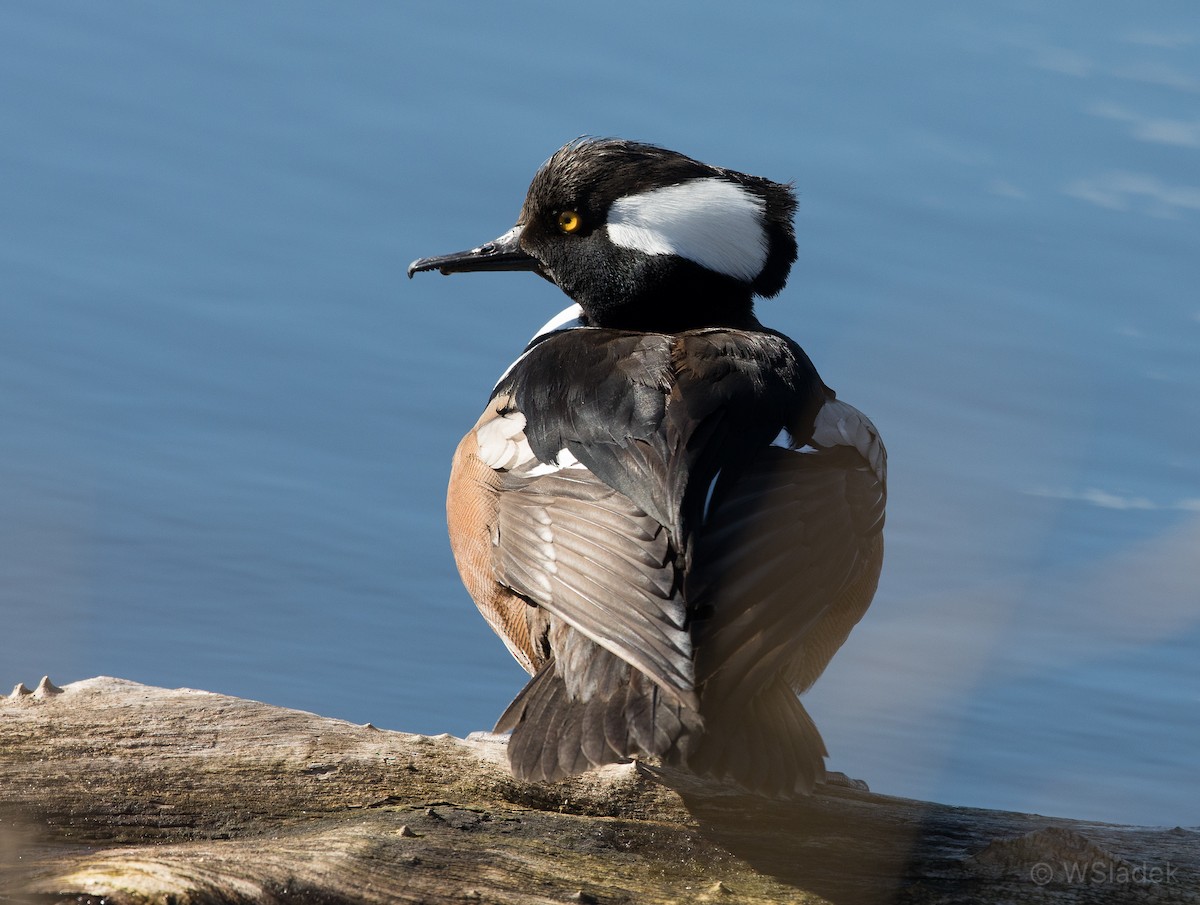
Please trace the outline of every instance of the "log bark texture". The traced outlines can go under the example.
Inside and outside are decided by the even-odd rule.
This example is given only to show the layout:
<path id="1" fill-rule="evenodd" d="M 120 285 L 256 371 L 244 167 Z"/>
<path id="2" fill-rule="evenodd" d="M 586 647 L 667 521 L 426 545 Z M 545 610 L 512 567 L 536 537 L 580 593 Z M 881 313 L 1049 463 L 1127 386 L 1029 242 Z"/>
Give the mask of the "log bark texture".
<path id="1" fill-rule="evenodd" d="M 306 903 L 477 902 L 526 903 L 824 902 L 905 903 L 994 902 L 1200 902 L 1200 829 L 1126 827 L 918 802 L 829 785 L 799 802 L 774 802 L 730 793 L 639 765 L 618 766 L 557 784 L 519 784 L 507 772 L 502 741 L 408 735 L 200 691 L 160 689 L 108 677 L 56 688 L 46 680 L 33 692 L 21 685 L 0 703 L 0 903 Z"/>

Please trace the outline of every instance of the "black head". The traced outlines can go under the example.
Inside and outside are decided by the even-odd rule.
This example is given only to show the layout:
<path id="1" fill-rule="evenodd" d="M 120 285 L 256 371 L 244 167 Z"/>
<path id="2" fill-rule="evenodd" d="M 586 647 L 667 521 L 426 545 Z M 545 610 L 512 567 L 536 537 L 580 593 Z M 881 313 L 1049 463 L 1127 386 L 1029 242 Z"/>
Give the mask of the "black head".
<path id="1" fill-rule="evenodd" d="M 592 325 L 670 332 L 702 326 L 753 324 L 753 296 L 772 297 L 782 289 L 797 252 L 792 222 L 796 204 L 791 187 L 699 162 L 678 153 L 644 144 L 613 139 L 574 140 L 555 153 L 534 176 L 515 227 L 496 240 L 465 252 L 415 261 L 408 267 L 409 276 L 419 271 L 532 270 L 551 280 L 579 304 Z"/>

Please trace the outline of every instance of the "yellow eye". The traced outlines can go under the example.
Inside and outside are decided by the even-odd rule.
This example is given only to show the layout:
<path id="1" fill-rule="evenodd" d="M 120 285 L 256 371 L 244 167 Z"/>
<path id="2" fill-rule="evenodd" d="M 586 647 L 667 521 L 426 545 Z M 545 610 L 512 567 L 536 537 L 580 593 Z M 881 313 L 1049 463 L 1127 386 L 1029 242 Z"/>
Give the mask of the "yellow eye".
<path id="1" fill-rule="evenodd" d="M 579 214 L 574 211 L 564 211 L 559 214 L 557 222 L 560 230 L 565 233 L 572 233 L 577 231 L 582 224 L 582 220 Z"/>

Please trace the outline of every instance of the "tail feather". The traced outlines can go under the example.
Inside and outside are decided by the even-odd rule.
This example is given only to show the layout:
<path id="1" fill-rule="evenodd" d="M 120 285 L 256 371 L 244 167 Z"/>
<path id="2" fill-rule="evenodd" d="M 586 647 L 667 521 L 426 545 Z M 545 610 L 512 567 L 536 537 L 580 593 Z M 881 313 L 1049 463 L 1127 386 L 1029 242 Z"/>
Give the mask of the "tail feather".
<path id="1" fill-rule="evenodd" d="M 629 718 L 626 712 L 626 705 L 625 694 L 615 694 L 607 699 L 603 717 L 604 735 L 609 749 L 615 752 L 624 752 L 629 744 Z"/>
<path id="2" fill-rule="evenodd" d="M 700 734 L 702 724 L 699 715 L 660 692 L 655 683 L 597 646 L 597 656 L 613 657 L 614 663 L 603 682 L 587 690 L 587 699 L 571 695 L 552 658 L 541 668 L 501 716 L 494 731 L 512 731 L 508 752 L 511 768 L 518 779 L 533 781 L 553 781 L 607 764 L 625 762 L 636 756 L 654 756 L 677 761 L 689 737 Z"/>
<path id="3" fill-rule="evenodd" d="M 685 762 L 692 771 L 732 782 L 750 791 L 773 797 L 790 797 L 811 792 L 815 783 L 824 776 L 825 746 L 815 725 L 792 689 L 785 681 L 778 680 L 748 701 L 736 695 L 726 696 L 718 689 L 707 689 L 701 703 L 706 732 Z M 719 705 L 704 708 L 706 700 L 719 701 Z"/>
<path id="4" fill-rule="evenodd" d="M 552 708 L 555 701 L 564 691 L 560 683 L 553 682 L 551 672 L 546 668 L 542 668 L 500 717 L 495 728 L 495 732 L 503 732 L 513 728 L 522 721 L 539 722 L 549 704 Z M 521 763 L 528 775 L 541 777 L 543 745 L 534 733 L 524 733 L 518 736 L 515 732 L 508 745 L 508 754 L 511 764 Z"/>
<path id="5" fill-rule="evenodd" d="M 612 762 L 612 758 L 621 758 L 619 752 L 610 745 L 605 729 L 606 721 L 606 701 L 598 696 L 591 699 L 585 704 L 583 716 L 580 721 L 581 731 L 580 746 L 583 755 L 590 764 Z"/>
<path id="6" fill-rule="evenodd" d="M 554 781 L 601 766 L 650 756 L 762 795 L 785 798 L 809 793 L 824 773 L 825 746 L 817 729 L 790 685 L 781 677 L 751 697 L 722 685 L 720 673 L 712 678 L 702 693 L 700 713 L 680 705 L 637 670 L 597 646 L 595 656 L 611 659 L 585 687 L 564 682 L 553 659 L 546 662 L 505 711 L 496 725 L 496 732 L 513 731 L 507 750 L 514 776 L 527 781 Z"/>

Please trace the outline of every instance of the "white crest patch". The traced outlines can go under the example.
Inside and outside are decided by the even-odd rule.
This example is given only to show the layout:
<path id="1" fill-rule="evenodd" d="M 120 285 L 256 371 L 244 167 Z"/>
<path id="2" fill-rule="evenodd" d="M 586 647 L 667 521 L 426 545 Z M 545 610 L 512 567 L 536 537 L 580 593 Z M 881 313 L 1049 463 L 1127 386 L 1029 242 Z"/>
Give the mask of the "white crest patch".
<path id="1" fill-rule="evenodd" d="M 749 282 L 760 274 L 768 256 L 768 242 L 763 223 L 765 200 L 738 185 L 715 176 L 690 181 L 620 198 L 610 208 L 607 224 L 609 238 L 617 245 L 652 255 L 674 254 L 719 273 Z"/>

